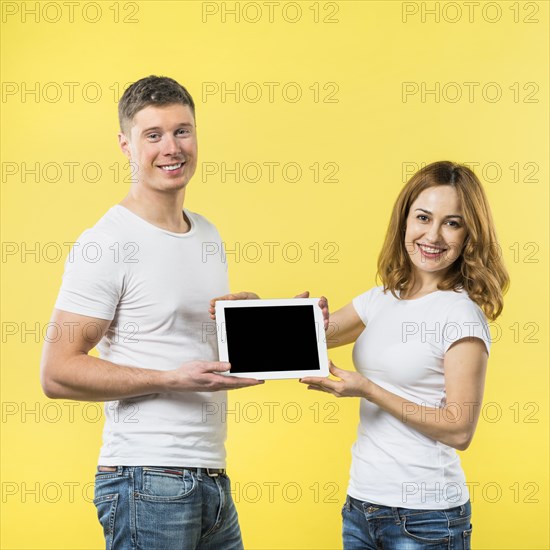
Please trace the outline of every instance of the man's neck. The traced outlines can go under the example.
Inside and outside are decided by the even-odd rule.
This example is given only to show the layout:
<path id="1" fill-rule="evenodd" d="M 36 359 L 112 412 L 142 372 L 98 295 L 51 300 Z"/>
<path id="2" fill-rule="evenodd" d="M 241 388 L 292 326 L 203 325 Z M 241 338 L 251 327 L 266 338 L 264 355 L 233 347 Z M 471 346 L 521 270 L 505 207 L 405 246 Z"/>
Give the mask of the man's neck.
<path id="1" fill-rule="evenodd" d="M 147 196 L 135 190 L 131 189 L 128 194 L 119 204 L 153 225 L 174 233 L 187 233 L 191 227 L 183 212 L 183 203 L 185 192 L 184 188 L 173 194 L 147 193 Z"/>

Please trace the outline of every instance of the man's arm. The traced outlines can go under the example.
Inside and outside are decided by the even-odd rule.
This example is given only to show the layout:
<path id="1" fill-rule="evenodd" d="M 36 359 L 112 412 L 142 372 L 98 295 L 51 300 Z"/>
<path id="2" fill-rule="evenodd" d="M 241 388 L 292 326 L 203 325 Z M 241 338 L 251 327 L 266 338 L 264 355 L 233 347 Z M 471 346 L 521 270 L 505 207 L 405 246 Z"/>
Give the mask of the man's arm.
<path id="1" fill-rule="evenodd" d="M 114 363 L 88 355 L 89 351 L 95 347 L 109 328 L 111 321 L 72 313 L 54 308 L 51 322 L 62 328 L 61 338 L 44 343 L 41 364 L 41 382 L 43 390 L 48 397 L 90 401 L 109 401 L 151 394 L 178 391 L 215 391 L 240 388 L 259 384 L 263 382 L 253 379 L 227 376 L 218 373 L 229 370 L 229 363 L 198 361 L 189 362 L 176 369 L 167 371 L 118 365 Z M 95 330 L 83 330 L 93 325 Z"/>

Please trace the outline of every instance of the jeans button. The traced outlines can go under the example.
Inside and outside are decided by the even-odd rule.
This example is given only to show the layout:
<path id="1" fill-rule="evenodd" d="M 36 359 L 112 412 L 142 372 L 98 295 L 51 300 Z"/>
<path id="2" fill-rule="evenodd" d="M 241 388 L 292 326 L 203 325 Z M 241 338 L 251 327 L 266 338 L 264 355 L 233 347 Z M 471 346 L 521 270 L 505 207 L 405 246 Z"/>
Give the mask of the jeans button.
<path id="1" fill-rule="evenodd" d="M 367 508 L 367 512 L 370 513 L 372 513 L 378 509 L 374 506 L 370 506 Z"/>

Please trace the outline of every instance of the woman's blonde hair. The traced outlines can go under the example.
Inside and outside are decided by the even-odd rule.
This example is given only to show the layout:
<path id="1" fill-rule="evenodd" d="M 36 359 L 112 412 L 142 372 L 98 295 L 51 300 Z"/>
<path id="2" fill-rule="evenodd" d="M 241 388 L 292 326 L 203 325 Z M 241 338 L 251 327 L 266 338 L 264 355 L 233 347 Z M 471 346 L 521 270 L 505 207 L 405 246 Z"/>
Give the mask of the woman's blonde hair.
<path id="1" fill-rule="evenodd" d="M 463 288 L 474 302 L 478 304 L 489 320 L 494 320 L 501 314 L 503 307 L 503 293 L 508 289 L 509 277 L 503 262 L 487 198 L 478 178 L 468 167 L 448 161 L 439 161 L 426 166 L 413 175 L 402 190 L 395 203 L 383 247 L 378 260 L 378 275 L 384 286 L 384 291 L 389 290 L 397 297 L 396 291 L 405 293 L 410 290 L 413 282 L 412 264 L 404 242 L 407 218 L 412 204 L 425 189 L 441 185 L 450 185 L 456 190 L 461 206 L 466 232 L 466 236 L 461 254 L 450 267 L 437 287 L 441 290 L 458 290 Z"/>

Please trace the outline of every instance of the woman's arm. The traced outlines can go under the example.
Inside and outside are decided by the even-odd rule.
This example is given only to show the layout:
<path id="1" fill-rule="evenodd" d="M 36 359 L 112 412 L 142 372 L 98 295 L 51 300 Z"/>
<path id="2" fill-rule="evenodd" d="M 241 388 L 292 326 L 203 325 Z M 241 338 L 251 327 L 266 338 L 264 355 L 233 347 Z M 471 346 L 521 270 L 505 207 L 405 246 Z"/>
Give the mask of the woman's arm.
<path id="1" fill-rule="evenodd" d="M 354 342 L 365 328 L 365 325 L 357 313 L 352 303 L 350 303 L 330 315 L 330 319 L 326 335 L 328 348 L 333 348 Z"/>
<path id="2" fill-rule="evenodd" d="M 328 378 L 308 377 L 300 380 L 308 385 L 308 389 L 328 392 L 339 397 L 355 396 L 365 398 L 404 423 L 409 425 L 426 436 L 459 450 L 465 450 L 472 441 L 481 409 L 488 355 L 483 341 L 477 338 L 465 338 L 454 343 L 444 356 L 446 403 L 444 407 L 437 408 L 418 405 L 384 389 L 358 373 L 342 370 L 331 364 L 331 373 L 341 379 L 336 381 Z"/>

